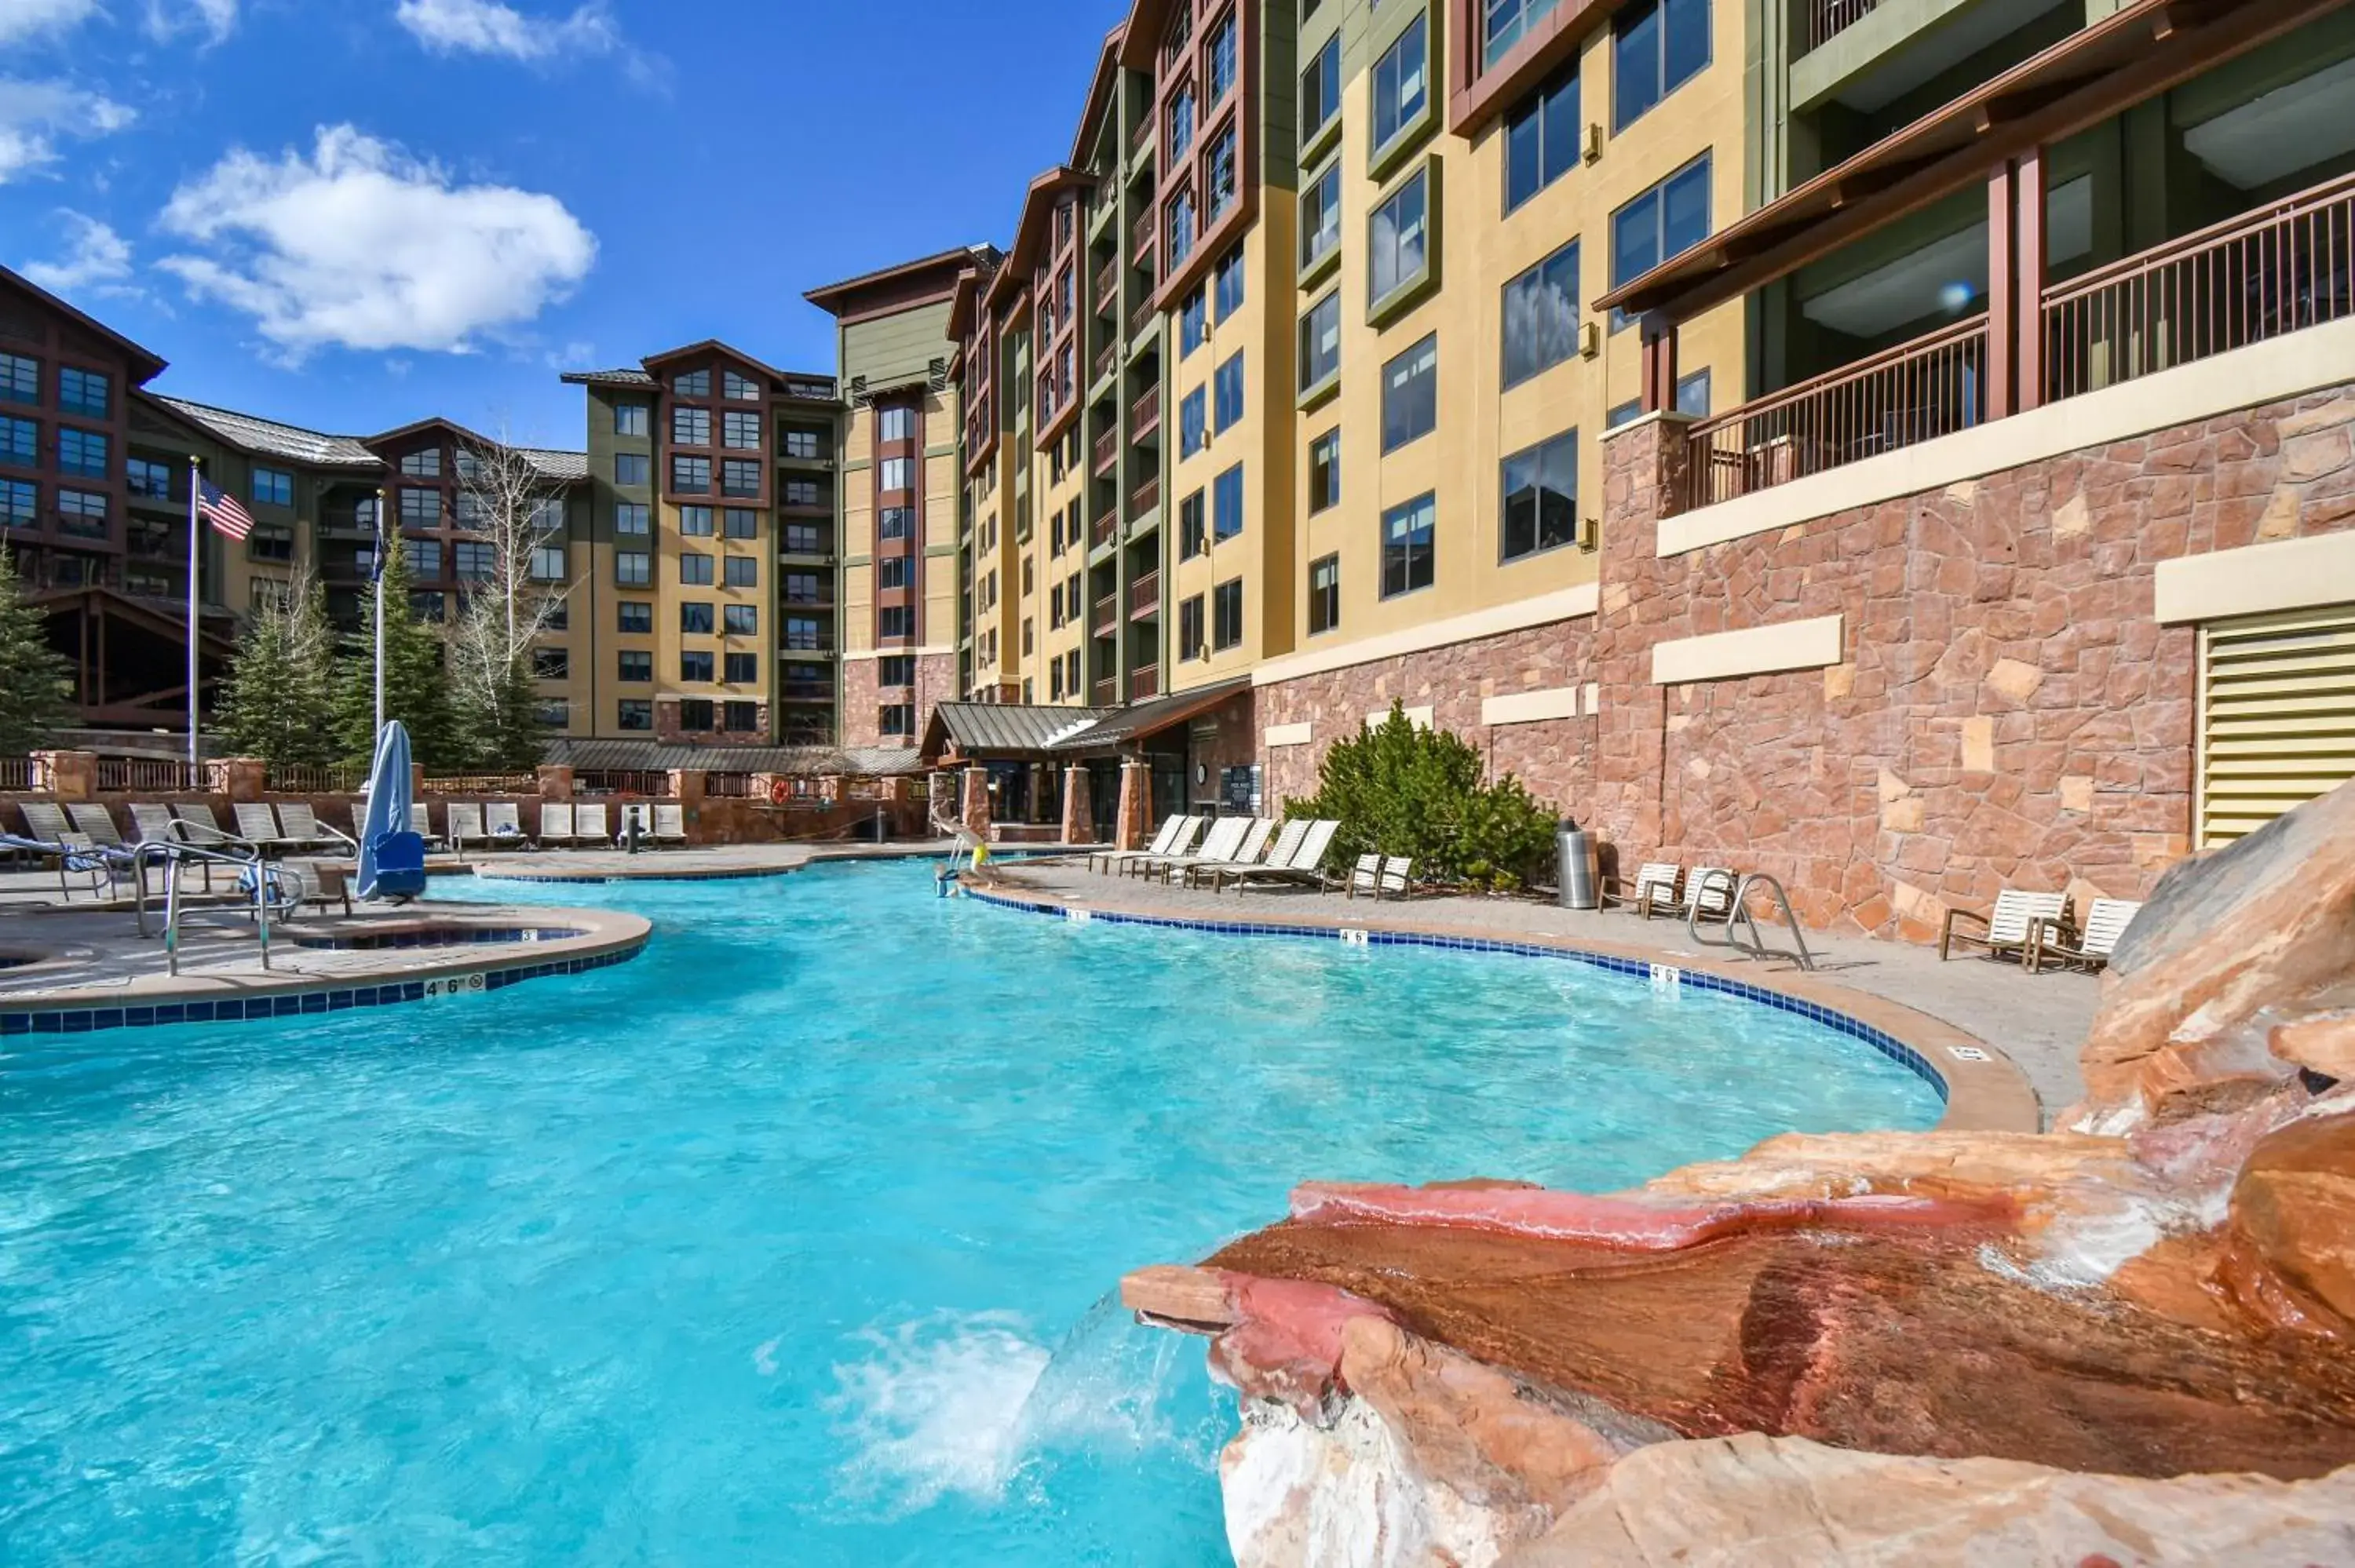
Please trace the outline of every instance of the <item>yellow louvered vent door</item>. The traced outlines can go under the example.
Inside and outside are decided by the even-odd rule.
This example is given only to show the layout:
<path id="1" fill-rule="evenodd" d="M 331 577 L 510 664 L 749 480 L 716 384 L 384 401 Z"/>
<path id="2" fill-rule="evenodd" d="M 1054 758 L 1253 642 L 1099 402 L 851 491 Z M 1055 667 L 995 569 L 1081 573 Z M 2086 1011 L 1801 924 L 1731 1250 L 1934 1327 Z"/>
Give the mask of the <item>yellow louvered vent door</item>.
<path id="1" fill-rule="evenodd" d="M 2297 805 L 2355 778 L 2355 603 L 2209 623 L 2202 628 L 2200 835 L 2201 847 L 2213 847 L 2243 836 Z"/>

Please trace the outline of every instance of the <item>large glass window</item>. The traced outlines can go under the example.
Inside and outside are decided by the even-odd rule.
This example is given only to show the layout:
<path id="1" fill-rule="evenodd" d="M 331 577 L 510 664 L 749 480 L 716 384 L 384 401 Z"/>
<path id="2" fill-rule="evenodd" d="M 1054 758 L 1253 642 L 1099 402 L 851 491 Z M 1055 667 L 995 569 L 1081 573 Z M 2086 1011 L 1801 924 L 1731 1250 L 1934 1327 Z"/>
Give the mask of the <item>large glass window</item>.
<path id="1" fill-rule="evenodd" d="M 440 526 L 442 515 L 442 496 L 438 491 L 412 489 L 404 489 L 399 492 L 398 510 L 401 524 L 408 528 L 435 528 Z"/>
<path id="2" fill-rule="evenodd" d="M 1239 577 L 1215 585 L 1212 596 L 1213 625 L 1213 651 L 1224 651 L 1240 645 L 1243 640 L 1244 625 L 1242 582 Z"/>
<path id="3" fill-rule="evenodd" d="M 1511 387 L 1571 357 L 1577 350 L 1579 247 L 1575 239 L 1505 285 L 1502 312 L 1504 387 Z"/>
<path id="4" fill-rule="evenodd" d="M 1500 557 L 1508 562 L 1571 544 L 1576 535 L 1576 432 L 1572 430 L 1505 458 L 1502 464 Z"/>
<path id="5" fill-rule="evenodd" d="M 1301 267 L 1304 271 L 1337 249 L 1340 237 L 1340 166 L 1337 160 L 1305 188 L 1300 198 Z"/>
<path id="6" fill-rule="evenodd" d="M 760 514 L 756 509 L 741 507 L 730 507 L 724 510 L 723 529 L 726 538 L 750 540 L 758 538 Z"/>
<path id="7" fill-rule="evenodd" d="M 888 492 L 913 490 L 914 461 L 906 456 L 883 459 L 878 466 L 878 489 Z"/>
<path id="8" fill-rule="evenodd" d="M 1703 240 L 1710 232 L 1710 155 L 1704 154 L 1620 207 L 1612 217 L 1612 287 L 1618 288 Z M 1615 332 L 1634 319 L 1614 310 L 1611 325 Z"/>
<path id="9" fill-rule="evenodd" d="M 1234 84 L 1237 67 L 1237 24 L 1235 15 L 1231 11 L 1208 37 L 1206 51 L 1209 86 L 1206 104 L 1214 106 L 1222 101 Z"/>
<path id="10" fill-rule="evenodd" d="M 682 553 L 679 558 L 680 583 L 688 586 L 710 586 L 713 582 L 713 558 L 708 555 L 698 553 Z"/>
<path id="11" fill-rule="evenodd" d="M 1427 96 L 1427 18 L 1419 13 L 1376 62 L 1373 76 L 1373 146 L 1378 150 L 1389 145 L 1425 108 Z"/>
<path id="12" fill-rule="evenodd" d="M 1312 636 L 1334 630 L 1338 625 L 1340 610 L 1339 577 L 1339 558 L 1337 554 L 1329 554 L 1311 563 L 1308 589 L 1308 631 Z"/>
<path id="13" fill-rule="evenodd" d="M 1209 438 L 1207 420 L 1207 389 L 1198 387 L 1181 399 L 1179 407 L 1180 458 L 1188 457 L 1207 448 Z"/>
<path id="14" fill-rule="evenodd" d="M 565 579 L 568 569 L 567 552 L 560 546 L 536 546 L 531 551 L 530 575 L 533 581 L 556 582 Z"/>
<path id="15" fill-rule="evenodd" d="M 1386 454 L 1430 432 L 1436 424 L 1436 334 L 1432 334 L 1386 364 L 1382 378 L 1383 450 Z"/>
<path id="16" fill-rule="evenodd" d="M 1223 433 L 1243 418 L 1245 398 L 1244 361 L 1243 352 L 1239 350 L 1218 367 L 1214 376 L 1214 429 L 1219 433 Z"/>
<path id="17" fill-rule="evenodd" d="M 677 397 L 702 399 L 710 397 L 710 373 L 709 369 L 678 374 L 673 380 L 673 390 Z"/>
<path id="18" fill-rule="evenodd" d="M 877 411 L 878 427 L 877 440 L 883 442 L 909 441 L 915 439 L 915 411 L 908 406 L 901 405 L 886 408 Z"/>
<path id="19" fill-rule="evenodd" d="M 0 481 L 0 526 L 16 527 L 32 527 L 37 520 L 37 487 L 30 482 L 13 480 Z"/>
<path id="20" fill-rule="evenodd" d="M 1302 391 L 1316 387 L 1338 373 L 1340 363 L 1340 291 L 1336 287 L 1308 309 L 1301 322 L 1300 379 Z"/>
<path id="21" fill-rule="evenodd" d="M 172 492 L 171 469 L 165 463 L 133 458 L 126 462 L 127 487 L 131 495 L 168 501 Z M 355 526 L 373 527 L 373 502 L 356 503 Z M 9 421 L 0 419 L 0 433 Z M 0 435 L 0 442 L 5 442 L 5 435 Z"/>
<path id="22" fill-rule="evenodd" d="M 624 587 L 651 587 L 651 554 L 636 551 L 617 551 L 614 556 L 616 583 Z"/>
<path id="23" fill-rule="evenodd" d="M 439 479 L 442 472 L 442 451 L 439 447 L 407 452 L 399 460 L 399 471 L 405 477 L 425 479 Z"/>
<path id="24" fill-rule="evenodd" d="M 878 634 L 880 638 L 897 641 L 907 641 L 914 637 L 914 611 L 911 607 L 882 607 L 877 610 Z"/>
<path id="25" fill-rule="evenodd" d="M 616 436 L 643 438 L 649 433 L 649 406 L 642 402 L 627 401 L 613 404 L 613 432 Z"/>
<path id="26" fill-rule="evenodd" d="M 1427 274 L 1427 169 L 1420 169 L 1369 214 L 1369 301 L 1375 304 Z"/>
<path id="27" fill-rule="evenodd" d="M 1172 99 L 1167 111 L 1168 130 L 1168 156 L 1172 168 L 1186 155 L 1193 141 L 1196 103 L 1191 86 L 1180 89 Z"/>
<path id="28" fill-rule="evenodd" d="M 623 650 L 617 654 L 617 677 L 620 681 L 632 683 L 649 683 L 653 680 L 653 653 L 649 651 Z"/>
<path id="29" fill-rule="evenodd" d="M 1207 340 L 1208 327 L 1208 308 L 1206 290 L 1198 286 L 1182 302 L 1179 312 L 1180 359 L 1188 355 Z"/>
<path id="30" fill-rule="evenodd" d="M 1207 654 L 1204 632 L 1204 603 L 1202 596 L 1197 594 L 1187 599 L 1179 605 L 1178 626 L 1178 657 L 1180 661 L 1199 660 Z"/>
<path id="31" fill-rule="evenodd" d="M 1230 125 L 1212 141 L 1206 155 L 1205 223 L 1215 223 L 1233 203 L 1238 193 L 1237 174 L 1237 138 L 1234 127 Z"/>
<path id="32" fill-rule="evenodd" d="M 820 433 L 815 430 L 797 429 L 787 429 L 783 433 L 783 455 L 792 459 L 809 460 L 820 459 Z"/>
<path id="33" fill-rule="evenodd" d="M 442 577 L 442 554 L 441 543 L 434 541 L 406 540 L 403 545 L 404 555 L 415 577 L 434 579 Z"/>
<path id="34" fill-rule="evenodd" d="M 1506 125 L 1506 181 L 1505 209 L 1508 214 L 1578 165 L 1582 155 L 1580 79 L 1574 65 L 1535 90 L 1511 111 Z"/>
<path id="35" fill-rule="evenodd" d="M 1341 87 L 1340 37 L 1337 31 L 1328 38 L 1301 75 L 1300 140 L 1305 145 L 1338 114 Z"/>
<path id="36" fill-rule="evenodd" d="M 651 634 L 654 630 L 654 608 L 651 601 L 625 600 L 618 602 L 618 631 L 627 634 Z"/>
<path id="37" fill-rule="evenodd" d="M 1212 486 L 1212 532 L 1214 543 L 1238 536 L 1244 528 L 1244 471 L 1240 463 L 1219 474 Z"/>
<path id="38" fill-rule="evenodd" d="M 760 388 L 755 382 L 733 371 L 723 372 L 722 382 L 722 395 L 726 399 L 733 401 L 758 401 L 760 397 Z"/>
<path id="39" fill-rule="evenodd" d="M 1218 319 L 1222 323 L 1233 318 L 1243 305 L 1245 295 L 1244 261 L 1241 245 L 1238 244 L 1217 262 L 1213 278 Z"/>
<path id="40" fill-rule="evenodd" d="M 679 534 L 687 537 L 711 537 L 714 534 L 714 509 L 708 505 L 686 505 L 679 509 L 680 524 Z"/>
<path id="41" fill-rule="evenodd" d="M 37 404 L 40 397 L 39 387 L 40 366 L 37 359 L 10 354 L 0 354 L 0 399 Z"/>
<path id="42" fill-rule="evenodd" d="M 1193 558 L 1206 553 L 1208 549 L 1205 495 L 1201 491 L 1197 491 L 1184 498 L 1179 506 L 1179 552 L 1181 560 Z"/>
<path id="43" fill-rule="evenodd" d="M 679 678 L 684 683 L 709 683 L 713 681 L 715 661 L 713 652 L 707 650 L 682 651 L 679 656 Z"/>
<path id="44" fill-rule="evenodd" d="M 1434 579 L 1433 537 L 1435 509 L 1434 495 L 1429 493 L 1385 511 L 1382 519 L 1382 597 L 1387 599 L 1431 587 Z"/>
<path id="45" fill-rule="evenodd" d="M 1483 30 L 1484 64 L 1493 67 L 1525 36 L 1529 27 L 1554 9 L 1559 0 L 1484 0 Z"/>
<path id="46" fill-rule="evenodd" d="M 0 417 L 0 461 L 22 467 L 37 467 L 38 462 L 38 424 L 29 419 Z"/>
<path id="47" fill-rule="evenodd" d="M 673 408 L 672 442 L 677 445 L 706 447 L 710 444 L 711 413 L 707 408 L 679 406 Z"/>
<path id="48" fill-rule="evenodd" d="M 614 482 L 621 486 L 641 487 L 649 483 L 650 460 L 646 454 L 615 453 L 614 458 Z"/>
<path id="49" fill-rule="evenodd" d="M 640 538 L 651 536 L 651 509 L 645 503 L 616 503 L 614 516 L 614 531 L 617 535 Z"/>
<path id="50" fill-rule="evenodd" d="M 653 727 L 653 703 L 645 699 L 621 699 L 617 705 L 617 727 L 624 731 L 651 731 Z M 649 668 L 645 679 L 651 681 L 650 654 Z"/>
<path id="51" fill-rule="evenodd" d="M 1196 238 L 1195 207 L 1191 191 L 1180 191 L 1167 207 L 1166 217 L 1167 241 L 1169 260 L 1167 270 L 1173 272 L 1189 257 Z"/>
<path id="52" fill-rule="evenodd" d="M 111 377 L 100 372 L 66 367 L 59 371 L 59 405 L 61 411 L 100 418 L 108 418 L 111 405 Z"/>
<path id="53" fill-rule="evenodd" d="M 496 563 L 496 551 L 488 543 L 461 541 L 452 546 L 453 572 L 460 578 L 476 581 L 486 580 L 492 577 Z"/>
<path id="54" fill-rule="evenodd" d="M 761 493 L 762 482 L 761 475 L 762 466 L 757 461 L 729 459 L 721 462 L 721 493 L 725 495 L 739 497 L 756 497 Z"/>
<path id="55" fill-rule="evenodd" d="M 1645 0 L 1620 12 L 1614 20 L 1614 129 L 1624 129 L 1708 65 L 1710 58 L 1709 0 Z"/>
<path id="56" fill-rule="evenodd" d="M 1341 498 L 1341 461 L 1340 431 L 1337 427 L 1327 431 L 1312 442 L 1309 450 L 1308 510 L 1313 514 L 1337 505 Z"/>
<path id="57" fill-rule="evenodd" d="M 725 447 L 739 450 L 761 450 L 762 444 L 762 418 L 756 411 L 730 410 L 722 415 L 722 437 Z"/>
<path id="58" fill-rule="evenodd" d="M 100 479 L 111 477 L 109 438 L 102 434 L 62 426 L 58 432 L 57 471 L 63 474 Z M 291 476 L 285 476 L 288 489 L 287 503 L 291 503 Z"/>
<path id="59" fill-rule="evenodd" d="M 723 679 L 727 684 L 747 684 L 756 683 L 759 678 L 759 655 L 749 652 L 725 652 L 722 657 Z M 730 704 L 731 709 L 739 705 Z M 743 727 L 751 727 L 749 721 Z"/>
<path id="60" fill-rule="evenodd" d="M 894 542 L 908 539 L 913 532 L 914 513 L 912 508 L 904 506 L 884 507 L 877 515 L 877 538 L 882 542 Z M 814 550 L 806 553 L 821 553 Z"/>
<path id="61" fill-rule="evenodd" d="M 684 635 L 709 635 L 713 632 L 715 624 L 714 607 L 709 602 L 687 601 L 680 604 L 679 631 Z"/>
<path id="62" fill-rule="evenodd" d="M 293 501 L 293 475 L 289 471 L 256 466 L 251 471 L 251 497 L 256 503 L 291 507 Z M 430 493 L 410 492 L 404 494 Z"/>
<path id="63" fill-rule="evenodd" d="M 732 588 L 751 588 L 758 587 L 759 577 L 758 572 L 759 563 L 755 557 L 744 556 L 731 556 L 725 558 L 723 565 L 723 585 Z"/>
<path id="64" fill-rule="evenodd" d="M 821 651 L 825 646 L 819 622 L 815 619 L 790 617 L 785 619 L 785 645 L 788 650 L 807 652 Z"/>

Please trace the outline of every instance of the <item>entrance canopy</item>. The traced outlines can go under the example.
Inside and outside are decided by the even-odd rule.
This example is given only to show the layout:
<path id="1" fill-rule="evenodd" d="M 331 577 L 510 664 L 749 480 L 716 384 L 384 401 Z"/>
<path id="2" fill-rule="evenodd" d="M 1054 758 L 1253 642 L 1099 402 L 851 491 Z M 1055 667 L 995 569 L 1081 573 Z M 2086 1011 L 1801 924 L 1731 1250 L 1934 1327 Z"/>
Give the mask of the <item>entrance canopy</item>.
<path id="1" fill-rule="evenodd" d="M 1225 682 L 1119 708 L 1100 708 L 960 703 L 941 705 L 935 709 L 921 747 L 924 763 L 930 768 L 975 760 L 1080 761 L 1133 753 L 1149 740 L 1216 708 L 1251 688 L 1248 678 Z"/>

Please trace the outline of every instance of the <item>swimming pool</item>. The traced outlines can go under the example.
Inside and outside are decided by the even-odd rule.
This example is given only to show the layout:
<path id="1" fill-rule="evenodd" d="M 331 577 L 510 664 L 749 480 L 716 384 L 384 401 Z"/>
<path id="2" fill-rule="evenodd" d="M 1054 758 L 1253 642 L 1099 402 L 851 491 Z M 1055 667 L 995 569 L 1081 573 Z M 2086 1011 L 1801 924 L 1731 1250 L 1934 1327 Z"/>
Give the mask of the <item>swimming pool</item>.
<path id="1" fill-rule="evenodd" d="M 1055 922 L 933 896 L 927 864 L 837 865 L 765 883 L 457 887 L 476 900 L 623 907 L 653 917 L 656 938 L 634 963 L 482 996 L 306 1020 L 11 1039 L 0 1071 L 0 1561 L 13 1563 L 1223 1563 L 1214 1467 L 1232 1408 L 1207 1382 L 1199 1342 L 1133 1329 L 1104 1297 L 1129 1266 L 1190 1257 L 1277 1213 L 1300 1178 L 1416 1181 L 1480 1173 L 1612 1189 L 1791 1128 L 1928 1127 L 1940 1107 L 1927 1085 L 1859 1041 L 1732 997 L 1666 991 L 1574 962 Z"/>

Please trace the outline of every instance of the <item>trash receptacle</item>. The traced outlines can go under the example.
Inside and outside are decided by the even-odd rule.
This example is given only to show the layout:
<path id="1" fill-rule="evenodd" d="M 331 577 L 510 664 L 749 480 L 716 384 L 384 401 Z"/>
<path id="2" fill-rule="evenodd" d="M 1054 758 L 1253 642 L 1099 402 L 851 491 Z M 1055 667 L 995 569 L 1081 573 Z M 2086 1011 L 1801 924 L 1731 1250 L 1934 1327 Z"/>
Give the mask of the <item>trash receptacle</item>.
<path id="1" fill-rule="evenodd" d="M 1561 907 L 1590 910 L 1600 907 L 1599 844 L 1595 835 L 1579 828 L 1573 820 L 1563 820 L 1558 830 L 1558 903 Z"/>

